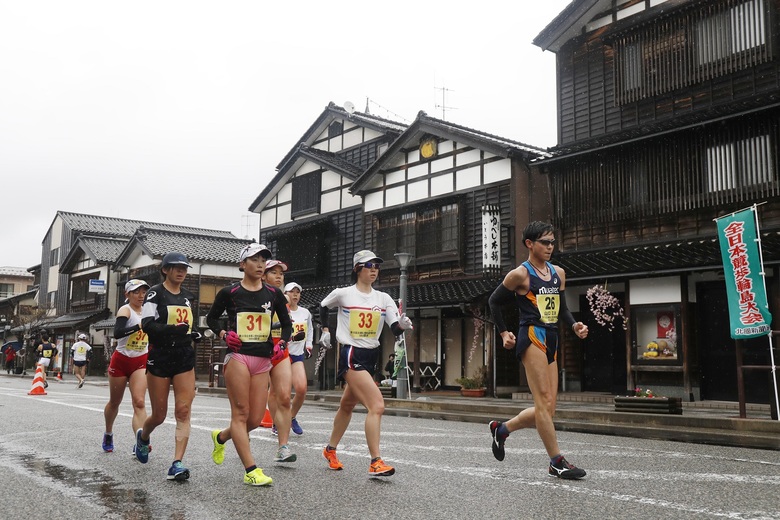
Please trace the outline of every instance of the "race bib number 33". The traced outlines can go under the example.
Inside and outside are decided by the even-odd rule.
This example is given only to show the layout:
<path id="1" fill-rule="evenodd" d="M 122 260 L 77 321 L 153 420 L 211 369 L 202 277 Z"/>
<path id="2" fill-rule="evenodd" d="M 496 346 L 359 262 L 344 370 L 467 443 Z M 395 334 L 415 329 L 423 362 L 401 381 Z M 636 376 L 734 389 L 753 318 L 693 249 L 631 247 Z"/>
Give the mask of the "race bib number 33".
<path id="1" fill-rule="evenodd" d="M 353 338 L 373 338 L 377 337 L 381 315 L 380 311 L 360 310 L 350 310 L 349 326 L 350 334 Z"/>
<path id="2" fill-rule="evenodd" d="M 242 342 L 248 342 L 252 343 L 265 342 L 268 340 L 271 326 L 271 315 L 266 313 L 248 312 L 237 312 L 237 333 Z"/>

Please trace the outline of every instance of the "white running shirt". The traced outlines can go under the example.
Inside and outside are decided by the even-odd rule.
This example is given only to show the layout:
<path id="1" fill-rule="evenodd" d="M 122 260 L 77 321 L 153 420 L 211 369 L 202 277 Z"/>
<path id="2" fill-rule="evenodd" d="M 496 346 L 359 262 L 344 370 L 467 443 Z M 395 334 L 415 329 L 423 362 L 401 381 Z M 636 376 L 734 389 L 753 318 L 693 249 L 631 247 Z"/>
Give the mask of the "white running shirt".
<path id="1" fill-rule="evenodd" d="M 295 311 L 289 310 L 290 317 L 292 321 L 293 335 L 303 330 L 305 334 L 305 338 L 300 341 L 291 341 L 288 345 L 289 354 L 299 356 L 304 354 L 304 347 L 312 348 L 312 317 L 310 311 L 303 307 L 299 306 Z"/>
<path id="2" fill-rule="evenodd" d="M 93 348 L 90 345 L 83 341 L 79 341 L 71 346 L 71 350 L 73 353 L 72 359 L 79 362 L 87 360 L 87 352 Z"/>
<path id="3" fill-rule="evenodd" d="M 116 350 L 122 354 L 129 357 L 139 357 L 148 352 L 148 335 L 141 330 L 139 330 L 127 336 L 118 339 L 117 342 Z M 130 327 L 141 324 L 141 313 L 137 313 L 128 304 L 123 307 L 128 307 L 130 314 L 128 318 L 126 326 Z"/>
<path id="4" fill-rule="evenodd" d="M 335 289 L 322 301 L 321 306 L 331 308 L 338 307 L 336 338 L 341 345 L 350 345 L 360 348 L 377 348 L 380 344 L 379 339 L 384 323 L 393 324 L 399 320 L 399 314 L 397 306 L 390 296 L 386 293 L 372 289 L 370 293 L 363 293 L 357 290 L 356 284 L 348 287 Z"/>

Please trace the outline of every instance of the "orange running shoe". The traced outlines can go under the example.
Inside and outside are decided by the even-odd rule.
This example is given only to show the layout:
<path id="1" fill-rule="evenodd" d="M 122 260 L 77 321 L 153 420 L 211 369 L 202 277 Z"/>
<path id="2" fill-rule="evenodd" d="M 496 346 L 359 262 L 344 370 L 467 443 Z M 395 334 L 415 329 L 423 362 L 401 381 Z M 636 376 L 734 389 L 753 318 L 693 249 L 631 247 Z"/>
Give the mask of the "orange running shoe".
<path id="1" fill-rule="evenodd" d="M 384 462 L 381 458 L 377 458 L 375 461 L 370 464 L 369 473 L 370 476 L 389 476 L 393 475 L 395 471 L 393 467 L 386 464 Z"/>
<path id="2" fill-rule="evenodd" d="M 323 451 L 323 455 L 327 460 L 329 464 L 329 468 L 332 470 L 343 470 L 343 465 L 338 459 L 335 448 L 331 450 L 326 447 Z"/>

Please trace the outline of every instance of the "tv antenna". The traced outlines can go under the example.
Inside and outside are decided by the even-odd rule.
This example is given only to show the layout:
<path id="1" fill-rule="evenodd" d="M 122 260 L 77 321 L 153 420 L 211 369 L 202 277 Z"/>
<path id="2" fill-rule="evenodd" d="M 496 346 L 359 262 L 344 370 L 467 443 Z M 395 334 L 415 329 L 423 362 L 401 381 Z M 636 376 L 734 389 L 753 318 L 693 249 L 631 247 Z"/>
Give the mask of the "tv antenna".
<path id="1" fill-rule="evenodd" d="M 252 220 L 255 214 L 245 214 L 240 218 L 242 218 L 241 229 L 242 229 L 241 233 L 243 238 L 247 240 L 253 238 L 250 236 L 254 227 Z"/>
<path id="2" fill-rule="evenodd" d="M 435 108 L 441 108 L 442 114 L 442 120 L 446 120 L 446 112 L 449 108 L 449 110 L 457 110 L 457 107 L 448 106 L 446 103 L 446 94 L 449 92 L 454 92 L 454 90 L 447 88 L 443 86 L 439 87 L 434 86 L 434 90 L 441 91 L 441 104 L 435 104 Z"/>

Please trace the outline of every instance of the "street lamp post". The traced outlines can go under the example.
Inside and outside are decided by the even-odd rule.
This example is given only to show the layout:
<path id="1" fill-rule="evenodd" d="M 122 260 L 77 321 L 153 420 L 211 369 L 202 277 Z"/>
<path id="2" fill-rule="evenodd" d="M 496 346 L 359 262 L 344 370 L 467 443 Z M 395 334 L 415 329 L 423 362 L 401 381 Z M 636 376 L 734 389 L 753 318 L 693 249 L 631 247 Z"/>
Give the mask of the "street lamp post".
<path id="1" fill-rule="evenodd" d="M 407 273 L 407 269 L 413 257 L 410 253 L 395 253 L 394 255 L 399 265 L 400 270 L 399 287 L 399 295 L 402 312 L 406 312 Z M 408 399 L 408 389 L 409 387 L 405 343 L 404 339 L 404 351 L 399 366 L 400 368 L 397 377 L 397 392 L 396 394 L 399 399 Z"/>

